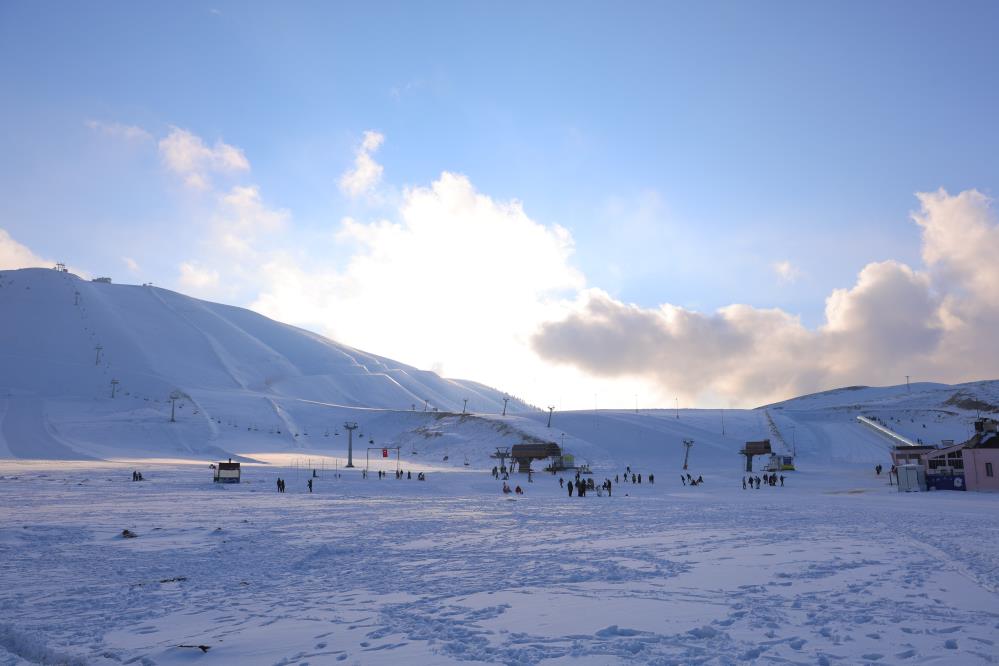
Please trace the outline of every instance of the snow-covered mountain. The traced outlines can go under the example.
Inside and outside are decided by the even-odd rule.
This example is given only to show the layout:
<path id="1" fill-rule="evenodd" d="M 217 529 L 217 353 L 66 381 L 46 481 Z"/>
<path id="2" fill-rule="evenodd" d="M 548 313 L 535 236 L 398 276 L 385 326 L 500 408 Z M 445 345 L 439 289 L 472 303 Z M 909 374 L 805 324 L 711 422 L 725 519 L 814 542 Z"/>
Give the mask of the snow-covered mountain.
<path id="1" fill-rule="evenodd" d="M 876 416 L 911 441 L 965 440 L 978 413 L 999 412 L 999 381 L 952 385 L 925 383 L 887 387 L 846 387 L 749 410 L 608 410 L 555 413 L 549 428 L 548 413 L 510 399 L 507 416 L 501 417 L 504 393 L 474 382 L 448 379 L 330 341 L 313 333 L 275 322 L 248 310 L 206 302 L 158 288 L 89 282 L 54 270 L 24 269 L 0 274 L 0 458 L 192 458 L 284 452 L 342 457 L 346 449 L 344 421 L 356 422 L 355 456 L 364 459 L 367 447 L 397 446 L 408 464 L 490 467 L 495 446 L 510 446 L 525 440 L 554 441 L 595 467 L 649 464 L 661 469 L 681 466 L 685 439 L 695 441 L 690 460 L 699 469 L 737 471 L 744 464 L 738 453 L 745 441 L 769 438 L 808 465 L 886 462 L 891 441 L 857 422 L 857 415 Z M 171 394 L 181 395 L 171 423 Z M 469 415 L 460 414 L 466 398 Z"/>
<path id="2" fill-rule="evenodd" d="M 449 379 L 337 343 L 310 332 L 271 320 L 246 309 L 206 302 L 161 288 L 85 281 L 72 274 L 46 269 L 24 269 L 0 272 L 0 395 L 4 396 L 0 454 L 18 457 L 53 457 L 124 452 L 169 454 L 213 451 L 221 430 L 236 428 L 264 431 L 287 443 L 307 431 L 307 426 L 337 428 L 332 412 L 325 418 L 307 416 L 333 406 L 415 412 L 462 411 L 465 399 L 470 412 L 502 412 L 504 393 L 476 382 Z M 169 396 L 175 392 L 183 396 L 177 403 L 183 424 L 166 430 L 160 426 L 171 407 Z M 507 413 L 523 412 L 532 408 L 511 398 Z"/>

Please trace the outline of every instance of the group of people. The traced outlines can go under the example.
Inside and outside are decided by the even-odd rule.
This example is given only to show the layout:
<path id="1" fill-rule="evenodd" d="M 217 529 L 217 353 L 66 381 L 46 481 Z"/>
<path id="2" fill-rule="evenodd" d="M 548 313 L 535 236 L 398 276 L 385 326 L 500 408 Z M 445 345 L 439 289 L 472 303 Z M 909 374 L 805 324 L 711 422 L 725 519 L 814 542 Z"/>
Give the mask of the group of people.
<path id="1" fill-rule="evenodd" d="M 629 483 L 629 475 L 631 484 L 642 484 L 642 474 L 633 472 L 629 464 L 626 468 L 623 478 L 625 483 Z M 655 477 L 653 473 L 648 473 L 647 478 L 649 484 L 654 484 Z M 616 474 L 614 479 L 615 483 L 620 483 L 619 475 Z"/>
<path id="2" fill-rule="evenodd" d="M 494 466 L 491 472 L 494 478 L 499 479 L 501 475 L 504 481 L 509 479 L 509 474 L 506 467 L 504 466 L 501 468 Z"/>
<path id="3" fill-rule="evenodd" d="M 396 470 L 394 474 L 397 480 L 405 478 L 411 480 L 413 477 L 411 471 Z M 377 479 L 387 478 L 387 471 L 377 470 Z M 424 481 L 426 480 L 425 474 L 421 472 L 417 474 L 417 480 Z M 362 478 L 367 478 L 368 470 L 362 470 Z"/>
<path id="4" fill-rule="evenodd" d="M 510 494 L 512 492 L 518 495 L 523 495 L 524 493 L 522 488 L 518 485 L 512 490 L 506 481 L 504 481 L 502 491 L 505 494 Z"/>
<path id="5" fill-rule="evenodd" d="M 137 481 L 141 481 L 144 480 L 142 475 L 141 472 L 136 471 L 132 471 L 132 480 L 133 482 Z"/>
<path id="6" fill-rule="evenodd" d="M 690 473 L 685 474 L 687 475 L 681 474 L 681 481 L 684 486 L 698 486 L 704 483 L 703 477 L 700 474 L 695 480 Z"/>
<path id="7" fill-rule="evenodd" d="M 784 481 L 785 477 L 776 473 L 768 474 L 764 473 L 763 477 L 750 475 L 742 480 L 743 489 L 752 488 L 759 489 L 761 484 L 775 487 L 779 484 L 780 488 L 784 486 Z"/>
<path id="8" fill-rule="evenodd" d="M 285 491 L 285 481 L 279 477 L 276 482 L 278 492 L 280 493 L 284 493 Z M 310 483 L 311 485 L 311 480 Z"/>

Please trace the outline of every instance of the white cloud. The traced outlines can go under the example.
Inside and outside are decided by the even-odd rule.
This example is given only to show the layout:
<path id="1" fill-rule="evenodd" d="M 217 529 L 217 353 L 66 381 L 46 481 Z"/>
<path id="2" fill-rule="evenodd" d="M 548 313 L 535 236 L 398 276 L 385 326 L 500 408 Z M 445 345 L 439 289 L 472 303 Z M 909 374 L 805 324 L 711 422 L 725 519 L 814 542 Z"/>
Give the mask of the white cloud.
<path id="1" fill-rule="evenodd" d="M 372 191 L 382 179 L 383 167 L 373 159 L 372 154 L 378 150 L 384 141 L 384 136 L 380 133 L 373 131 L 365 131 L 362 142 L 355 154 L 354 168 L 342 174 L 339 183 L 340 189 L 350 197 L 355 198 Z"/>
<path id="2" fill-rule="evenodd" d="M 52 268 L 56 262 L 41 257 L 22 244 L 13 239 L 6 230 L 0 228 L 0 269 L 5 270 L 34 267 L 43 267 Z"/>
<path id="3" fill-rule="evenodd" d="M 525 378 L 543 372 L 529 346 L 530 333 L 556 308 L 558 294 L 583 287 L 583 278 L 569 263 L 574 246 L 568 231 L 556 225 L 545 226 L 529 218 L 520 203 L 498 201 L 476 191 L 466 177 L 446 172 L 430 186 L 406 189 L 396 221 L 361 222 L 345 218 L 337 239 L 357 248 L 342 270 L 300 263 L 298 256 L 277 253 L 261 270 L 266 284 L 252 308 L 274 318 L 323 331 L 339 341 L 427 369 L 443 361 L 452 376 L 469 377 L 501 386 L 525 385 Z"/>
<path id="4" fill-rule="evenodd" d="M 183 262 L 179 267 L 179 278 L 180 284 L 187 288 L 200 292 L 217 287 L 220 281 L 220 275 L 218 271 L 206 268 L 194 262 Z"/>
<path id="5" fill-rule="evenodd" d="M 122 257 L 122 260 L 130 272 L 135 273 L 139 273 L 141 269 L 138 263 L 133 259 L 129 257 Z"/>
<path id="6" fill-rule="evenodd" d="M 626 304 L 594 289 L 581 293 L 566 316 L 544 324 L 533 339 L 536 351 L 550 361 L 568 364 L 592 374 L 612 378 L 636 377 L 652 380 L 664 396 L 674 392 L 691 400 L 718 395 L 743 405 L 781 399 L 805 392 L 858 383 L 898 383 L 905 374 L 941 381 L 967 381 L 999 374 L 999 350 L 993 342 L 999 319 L 999 266 L 999 228 L 988 199 L 974 190 L 952 196 L 943 191 L 918 195 L 922 209 L 913 217 L 923 230 L 923 257 L 930 269 L 924 273 L 892 260 L 865 265 L 852 288 L 834 290 L 826 302 L 826 324 L 815 330 L 806 329 L 797 318 L 781 311 L 734 304 L 707 315 L 666 304 L 654 310 Z"/>
<path id="7" fill-rule="evenodd" d="M 153 138 L 151 134 L 141 127 L 114 122 L 109 123 L 95 120 L 88 120 L 85 125 L 95 131 L 112 138 L 123 139 L 127 141 L 147 141 Z"/>
<path id="8" fill-rule="evenodd" d="M 772 267 L 777 277 L 779 282 L 783 284 L 793 284 L 800 278 L 802 274 L 801 270 L 794 265 L 788 260 L 783 260 L 772 263 Z"/>
<path id="9" fill-rule="evenodd" d="M 158 142 L 159 150 L 164 164 L 168 169 L 182 177 L 186 185 L 193 189 L 206 190 L 211 187 L 209 172 L 229 173 L 249 171 L 250 165 L 242 150 L 218 139 L 211 148 L 198 136 L 184 129 L 172 127 L 170 133 Z"/>

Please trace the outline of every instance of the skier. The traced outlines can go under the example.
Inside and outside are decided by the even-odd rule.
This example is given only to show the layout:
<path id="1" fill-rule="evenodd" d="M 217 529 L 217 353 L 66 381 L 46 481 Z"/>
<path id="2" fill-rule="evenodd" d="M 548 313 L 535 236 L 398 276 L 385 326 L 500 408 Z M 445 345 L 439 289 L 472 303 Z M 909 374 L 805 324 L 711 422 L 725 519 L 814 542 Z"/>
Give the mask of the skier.
<path id="1" fill-rule="evenodd" d="M 612 493 L 612 485 L 610 479 L 607 479 L 606 486 L 608 497 L 611 497 Z"/>
<path id="2" fill-rule="evenodd" d="M 281 481 L 280 477 L 278 478 L 277 479 L 276 484 L 278 492 L 281 492 Z"/>
<path id="3" fill-rule="evenodd" d="M 698 485 L 703 484 L 704 481 L 703 480 L 702 476 L 699 475 L 697 481 Z"/>
<path id="4" fill-rule="evenodd" d="M 779 479 L 780 481 L 780 487 L 783 487 L 784 485 L 784 475 L 780 475 Z"/>
<path id="5" fill-rule="evenodd" d="M 564 480 L 561 476 L 559 479 L 560 488 L 564 488 Z"/>
<path id="6" fill-rule="evenodd" d="M 653 473 L 649 473 L 648 478 L 648 480 L 650 484 L 654 484 L 654 475 Z"/>
<path id="7" fill-rule="evenodd" d="M 631 476 L 631 483 L 635 484 L 636 482 L 637 475 L 633 473 Z"/>
<path id="8" fill-rule="evenodd" d="M 411 480 L 412 476 L 411 475 L 411 471 L 407 471 L 407 479 L 410 480 Z"/>
<path id="9" fill-rule="evenodd" d="M 568 496 L 571 498 L 573 495 L 573 491 L 574 485 L 572 481 L 571 480 L 568 484 Z"/>
<path id="10" fill-rule="evenodd" d="M 617 474 L 616 473 L 614 481 L 615 483 L 619 483 L 619 475 Z"/>
<path id="11" fill-rule="evenodd" d="M 681 476 L 681 480 L 684 486 L 688 485 L 687 484 L 686 479 L 682 474 Z"/>
<path id="12" fill-rule="evenodd" d="M 641 484 L 642 482 L 642 475 L 640 474 L 638 474 L 638 484 Z"/>
<path id="13" fill-rule="evenodd" d="M 313 480 L 310 478 L 307 483 L 309 492 L 312 493 L 313 491 Z"/>
<path id="14" fill-rule="evenodd" d="M 746 490 L 747 488 L 746 478 L 744 477 L 743 476 L 742 482 L 742 486 L 743 490 Z"/>

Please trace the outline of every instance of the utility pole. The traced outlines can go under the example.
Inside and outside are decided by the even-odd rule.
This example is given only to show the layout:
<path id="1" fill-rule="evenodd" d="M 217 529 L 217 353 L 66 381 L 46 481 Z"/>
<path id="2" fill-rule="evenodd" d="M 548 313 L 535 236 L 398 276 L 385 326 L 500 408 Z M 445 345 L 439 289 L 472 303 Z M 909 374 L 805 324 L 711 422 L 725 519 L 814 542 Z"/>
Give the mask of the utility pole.
<path id="1" fill-rule="evenodd" d="M 509 400 L 509 396 L 504 396 L 503 401 L 504 405 L 502 415 L 505 416 L 506 414 L 507 408 L 507 404 Z"/>
<path id="2" fill-rule="evenodd" d="M 116 388 L 119 383 L 119 380 L 115 379 L 110 380 L 111 388 L 111 398 L 114 399 L 115 397 Z"/>
<path id="3" fill-rule="evenodd" d="M 101 352 L 103 349 L 102 345 L 99 344 L 95 346 L 96 355 L 95 360 L 95 365 L 99 365 L 100 361 Z"/>
<path id="4" fill-rule="evenodd" d="M 176 401 L 182 397 L 178 391 L 173 391 L 169 397 L 171 401 L 171 417 L 170 422 L 175 422 L 175 405 Z"/>
<path id="5" fill-rule="evenodd" d="M 468 399 L 464 397 L 463 402 L 463 408 L 462 413 L 463 415 L 466 414 L 466 411 Z"/>
<path id="6" fill-rule="evenodd" d="M 683 443 L 685 447 L 685 454 L 683 466 L 684 471 L 688 469 L 688 465 L 689 455 L 691 449 L 694 443 L 694 439 L 684 439 Z"/>
<path id="7" fill-rule="evenodd" d="M 344 427 L 348 432 L 348 461 L 345 467 L 350 468 L 354 467 L 352 460 L 352 434 L 354 430 L 358 428 L 358 424 L 355 422 L 345 422 Z"/>
<path id="8" fill-rule="evenodd" d="M 549 429 L 551 425 L 552 414 L 554 409 L 554 406 L 550 406 L 548 407 L 549 411 L 549 415 L 547 425 Z"/>

